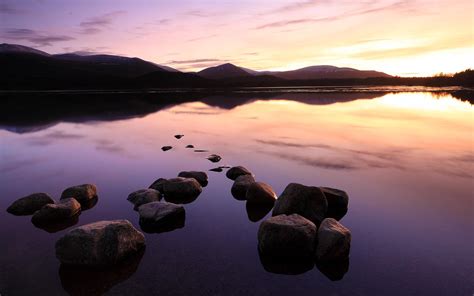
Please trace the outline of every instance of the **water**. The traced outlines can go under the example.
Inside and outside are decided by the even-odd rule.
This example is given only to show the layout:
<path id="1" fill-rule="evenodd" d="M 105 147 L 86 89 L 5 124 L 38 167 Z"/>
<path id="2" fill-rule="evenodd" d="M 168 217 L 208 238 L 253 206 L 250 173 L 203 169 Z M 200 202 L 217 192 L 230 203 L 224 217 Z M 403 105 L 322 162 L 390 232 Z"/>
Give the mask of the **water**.
<path id="1" fill-rule="evenodd" d="M 0 162 L 0 295 L 61 295 L 86 291 L 114 295 L 329 295 L 471 295 L 473 291 L 473 199 L 474 193 L 473 106 L 444 93 L 416 92 L 391 93 L 362 91 L 357 93 L 298 93 L 186 95 L 180 92 L 170 95 L 152 95 L 126 94 L 127 100 L 118 95 L 66 94 L 23 95 L 4 101 L 7 106 L 30 106 L 24 110 L 3 111 L 0 134 L 1 147 Z M 54 244 L 67 230 L 52 233 L 33 227 L 28 216 L 18 217 L 6 213 L 5 209 L 15 199 L 34 192 L 47 192 L 57 199 L 64 188 L 81 183 L 95 183 L 99 189 L 99 202 L 94 208 L 83 212 L 77 225 L 108 219 L 128 219 L 139 229 L 138 216 L 126 198 L 130 192 L 147 187 L 158 177 L 173 177 L 183 170 L 208 170 L 219 165 L 243 165 L 251 169 L 259 180 L 271 184 L 278 194 L 291 182 L 345 189 L 350 197 L 348 214 L 340 221 L 353 232 L 349 269 L 340 281 L 332 281 L 316 268 L 299 275 L 281 275 L 266 271 L 257 253 L 257 230 L 261 221 L 255 222 L 263 213 L 248 212 L 245 203 L 234 199 L 230 193 L 232 183 L 223 173 L 209 172 L 209 184 L 195 201 L 185 205 L 186 219 L 184 228 L 162 234 L 146 234 L 147 246 L 144 256 L 115 269 L 100 273 L 61 270 L 54 253 Z M 216 165 L 205 158 L 210 153 L 218 153 L 224 159 Z M 188 143 L 210 152 L 200 153 L 184 148 Z M 173 150 L 162 152 L 160 147 L 172 144 Z M 174 134 L 185 134 L 181 140 L 174 139 Z M 38 107 L 38 98 L 47 102 Z M 37 103 L 22 104 L 22 99 Z"/>

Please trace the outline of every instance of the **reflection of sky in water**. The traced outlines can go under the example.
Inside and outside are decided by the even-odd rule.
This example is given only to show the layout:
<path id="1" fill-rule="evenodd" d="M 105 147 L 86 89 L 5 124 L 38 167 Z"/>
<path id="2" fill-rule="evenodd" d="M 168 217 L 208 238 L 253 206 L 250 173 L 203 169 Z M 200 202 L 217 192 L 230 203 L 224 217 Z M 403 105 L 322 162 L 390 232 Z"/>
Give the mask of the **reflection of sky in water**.
<path id="1" fill-rule="evenodd" d="M 205 159 L 206 153 L 196 153 L 184 148 L 189 143 L 222 156 L 221 164 L 244 165 L 252 169 L 259 180 L 271 184 L 279 194 L 289 182 L 337 187 L 346 190 L 350 196 L 349 212 L 341 221 L 353 231 L 350 269 L 342 281 L 331 283 L 315 269 L 300 276 L 279 276 L 264 272 L 256 253 L 256 231 L 259 224 L 248 221 L 245 204 L 234 200 L 230 194 L 231 181 L 227 180 L 224 173 L 209 172 L 210 184 L 196 201 L 186 206 L 186 227 L 175 232 L 147 236 L 148 246 L 136 274 L 110 291 L 141 293 L 151 289 L 165 293 L 189 294 L 192 290 L 219 294 L 255 292 L 264 295 L 293 292 L 303 294 L 317 290 L 324 294 L 355 295 L 445 294 L 451 292 L 455 295 L 470 292 L 473 258 L 472 253 L 473 173 L 473 107 L 448 96 L 433 97 L 428 93 L 398 93 L 370 100 L 362 100 L 324 105 L 312 105 L 286 100 L 258 100 L 226 110 L 199 102 L 187 103 L 138 118 L 117 121 L 86 123 L 62 123 L 37 132 L 18 134 L 0 130 L 1 143 L 0 182 L 2 196 L 0 204 L 3 209 L 15 198 L 37 191 L 46 191 L 57 197 L 65 187 L 86 182 L 96 183 L 100 191 L 100 200 L 97 206 L 81 215 L 79 225 L 101 219 L 127 218 L 138 227 L 138 218 L 125 199 L 129 192 L 148 186 L 157 177 L 172 177 L 182 170 L 207 170 L 216 166 Z M 2 225 L 11 225 L 0 230 L 1 244 L 0 274 L 7 274 L 0 286 L 0 291 L 39 289 L 55 294 L 62 291 L 57 274 L 58 263 L 54 257 L 54 242 L 63 232 L 51 235 L 33 228 L 28 217 L 12 217 L 1 211 Z M 165 153 L 159 149 L 165 145 L 174 145 L 174 149 Z M 178 133 L 186 135 L 180 141 L 172 137 Z"/>

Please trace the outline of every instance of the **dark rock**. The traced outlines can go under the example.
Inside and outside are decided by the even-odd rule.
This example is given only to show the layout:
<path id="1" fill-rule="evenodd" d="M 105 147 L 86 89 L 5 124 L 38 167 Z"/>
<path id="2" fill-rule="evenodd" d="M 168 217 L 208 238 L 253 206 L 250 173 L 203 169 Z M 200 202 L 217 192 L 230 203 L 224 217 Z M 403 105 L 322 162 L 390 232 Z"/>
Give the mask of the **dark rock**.
<path id="1" fill-rule="evenodd" d="M 199 153 L 208 152 L 208 150 L 201 149 L 197 149 L 193 151 Z"/>
<path id="2" fill-rule="evenodd" d="M 316 265 L 320 272 L 323 274 L 332 281 L 337 281 L 341 280 L 348 271 L 349 269 L 349 258 L 342 259 L 344 260 L 330 261 L 316 262 Z"/>
<path id="3" fill-rule="evenodd" d="M 320 261 L 332 261 L 343 260 L 349 256 L 351 240 L 351 234 L 349 230 L 341 224 L 332 218 L 325 218 L 322 222 L 318 230 L 318 242 L 316 250 L 316 258 Z"/>
<path id="4" fill-rule="evenodd" d="M 152 202 L 158 201 L 161 199 L 161 195 L 159 191 L 152 189 L 148 188 L 150 189 L 142 189 L 129 194 L 127 200 L 134 204 L 134 210 L 137 210 L 141 205 Z"/>
<path id="5" fill-rule="evenodd" d="M 220 161 L 222 159 L 219 155 L 213 154 L 211 156 L 210 154 L 207 158 L 209 161 L 210 159 L 210 161 L 215 163 Z"/>
<path id="6" fill-rule="evenodd" d="M 237 166 L 229 169 L 226 174 L 227 177 L 232 180 L 236 180 L 237 178 L 238 177 L 244 175 L 253 175 L 249 170 L 242 166 Z"/>
<path id="7" fill-rule="evenodd" d="M 188 145 L 184 148 L 194 148 L 194 145 L 189 144 L 190 145 Z"/>
<path id="8" fill-rule="evenodd" d="M 195 200 L 199 195 L 202 192 L 202 188 L 198 181 L 193 178 L 188 178 L 178 177 L 176 178 L 168 179 L 163 185 L 163 192 L 165 200 L 169 202 L 178 203 L 189 203 Z"/>
<path id="9" fill-rule="evenodd" d="M 14 215 L 31 215 L 42 208 L 45 204 L 53 204 L 54 200 L 46 193 L 33 193 L 33 194 L 23 197 L 15 201 L 7 208 L 7 212 Z"/>
<path id="10" fill-rule="evenodd" d="M 246 210 L 248 217 L 251 222 L 257 222 L 264 218 L 272 209 L 273 207 L 273 203 L 254 203 L 246 201 Z"/>
<path id="11" fill-rule="evenodd" d="M 143 234 L 133 227 L 129 221 L 125 220 L 114 220 L 112 221 L 101 221 L 81 226 L 70 231 L 56 242 L 56 256 L 62 264 L 89 266 L 106 266 L 115 265 L 144 248 L 145 244 L 145 239 Z"/>
<path id="12" fill-rule="evenodd" d="M 160 178 L 156 180 L 149 186 L 149 188 L 154 189 L 160 192 L 161 193 L 163 193 L 163 186 L 167 181 L 167 179 L 161 178 Z"/>
<path id="13" fill-rule="evenodd" d="M 81 206 L 79 202 L 73 198 L 66 198 L 68 199 L 63 199 L 59 202 L 54 204 L 47 204 L 38 211 L 33 215 L 31 220 L 34 225 L 43 226 L 41 225 L 66 221 L 77 215 L 79 215 L 81 211 Z"/>
<path id="14" fill-rule="evenodd" d="M 341 190 L 327 187 L 321 187 L 321 191 L 322 190 L 327 200 L 328 204 L 328 209 L 325 217 L 330 217 L 339 220 L 347 213 L 348 207 L 348 202 L 349 198 L 346 192 Z"/>
<path id="15" fill-rule="evenodd" d="M 255 183 L 255 178 L 251 175 L 242 175 L 238 177 L 237 177 L 234 182 L 231 188 L 231 193 L 234 198 L 238 200 L 244 200 L 246 199 L 247 191 L 251 184 Z"/>
<path id="16" fill-rule="evenodd" d="M 59 270 L 59 275 L 62 287 L 70 295 L 80 295 L 97 296 L 106 294 L 110 289 L 120 283 L 125 281 L 133 275 L 136 271 L 144 254 L 145 248 L 126 258 L 121 262 L 113 266 L 101 268 L 94 268 L 82 266 L 74 266 L 61 264 Z"/>
<path id="17" fill-rule="evenodd" d="M 293 214 L 291 215 L 281 215 L 272 217 L 263 221 L 260 226 L 258 232 L 258 247 L 261 253 L 266 256 L 272 256 L 280 258 L 312 258 L 314 255 L 317 230 L 316 225 L 309 220 L 297 214 Z"/>
<path id="18" fill-rule="evenodd" d="M 314 267 L 314 261 L 312 257 L 296 257 L 298 258 L 281 257 L 263 254 L 263 253 L 259 251 L 259 255 L 260 261 L 265 270 L 270 273 L 288 275 L 297 275 L 302 274 L 313 269 Z"/>
<path id="19" fill-rule="evenodd" d="M 172 146 L 164 146 L 160 149 L 163 151 L 167 151 L 173 148 Z"/>
<path id="20" fill-rule="evenodd" d="M 215 167 L 217 168 L 213 168 L 208 171 L 218 172 L 222 172 L 223 170 L 223 168 L 219 167 Z"/>
<path id="21" fill-rule="evenodd" d="M 276 195 L 271 186 L 265 183 L 261 182 L 254 182 L 249 185 L 246 194 L 246 200 L 253 203 L 269 203 L 273 204 L 275 201 L 277 196 Z"/>
<path id="22" fill-rule="evenodd" d="M 36 223 L 34 226 L 43 230 L 49 233 L 55 233 L 76 225 L 78 223 L 80 214 L 75 214 L 77 215 L 63 219 L 59 221 L 46 221 L 42 222 L 42 221 Z"/>
<path id="23" fill-rule="evenodd" d="M 81 205 L 84 204 L 88 203 L 90 199 L 98 198 L 97 192 L 97 188 L 95 185 L 91 184 L 83 184 L 81 185 L 74 186 L 66 189 L 62 192 L 61 197 L 60 199 L 73 198 L 77 200 Z"/>
<path id="24" fill-rule="evenodd" d="M 178 177 L 191 178 L 193 178 L 197 180 L 200 184 L 200 185 L 204 187 L 207 186 L 208 182 L 208 177 L 206 173 L 201 171 L 183 171 L 178 174 Z"/>
<path id="25" fill-rule="evenodd" d="M 180 139 L 185 136 L 181 134 L 178 134 L 173 136 L 177 139 Z"/>
<path id="26" fill-rule="evenodd" d="M 81 204 L 81 211 L 85 211 L 90 209 L 94 207 L 98 202 L 98 197 L 96 197 L 94 198 L 89 200 Z"/>
<path id="27" fill-rule="evenodd" d="M 290 183 L 276 201 L 272 216 L 284 214 L 291 214 L 296 213 L 310 220 L 317 225 L 323 220 L 327 211 L 327 200 L 320 188 L 311 186 L 307 186 L 295 183 Z"/>
<path id="28" fill-rule="evenodd" d="M 164 202 L 152 202 L 140 206 L 138 210 L 140 215 L 139 223 L 142 229 L 143 230 L 148 233 L 158 233 L 175 230 L 175 229 L 184 227 L 185 217 L 185 210 L 183 206 L 177 205 L 172 203 Z"/>

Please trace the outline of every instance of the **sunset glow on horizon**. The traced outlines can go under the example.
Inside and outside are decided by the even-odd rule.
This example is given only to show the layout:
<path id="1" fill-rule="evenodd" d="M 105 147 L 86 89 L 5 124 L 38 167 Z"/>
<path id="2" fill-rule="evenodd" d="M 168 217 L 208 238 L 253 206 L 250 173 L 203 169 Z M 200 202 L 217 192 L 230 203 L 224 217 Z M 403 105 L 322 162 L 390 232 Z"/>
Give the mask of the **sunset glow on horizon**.
<path id="1" fill-rule="evenodd" d="M 399 76 L 430 76 L 441 72 L 452 73 L 474 67 L 474 2 L 470 0 L 451 1 L 447 0 L 390 0 L 348 1 L 323 0 L 277 1 L 264 0 L 256 1 L 227 1 L 223 2 L 190 0 L 164 1 L 85 0 L 72 2 L 55 0 L 2 0 L 0 4 L 0 42 L 29 46 L 51 53 L 77 52 L 85 54 L 102 53 L 137 57 L 184 71 L 194 71 L 228 62 L 256 70 L 289 70 L 314 65 L 330 65 L 380 71 Z"/>

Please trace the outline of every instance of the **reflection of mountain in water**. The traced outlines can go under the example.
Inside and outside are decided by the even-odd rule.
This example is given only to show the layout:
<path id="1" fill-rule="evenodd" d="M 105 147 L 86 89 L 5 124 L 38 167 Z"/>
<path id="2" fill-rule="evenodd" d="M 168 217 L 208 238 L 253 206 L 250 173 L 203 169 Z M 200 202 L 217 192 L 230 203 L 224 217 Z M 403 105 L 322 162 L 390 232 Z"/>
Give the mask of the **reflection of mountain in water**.
<path id="1" fill-rule="evenodd" d="M 64 93 L 4 93 L 0 95 L 1 104 L 0 113 L 0 128 L 16 133 L 26 133 L 46 129 L 60 122 L 112 121 L 144 116 L 180 104 L 190 102 L 201 102 L 211 106 L 223 109 L 230 109 L 259 100 L 289 100 L 314 105 L 330 104 L 340 102 L 346 102 L 361 99 L 372 99 L 383 95 L 386 93 L 374 92 L 365 92 L 349 93 L 345 92 L 315 93 L 284 93 L 276 92 L 248 93 L 237 92 L 214 94 L 204 92 L 140 93 L 113 92 L 95 93 L 74 92 Z"/>

